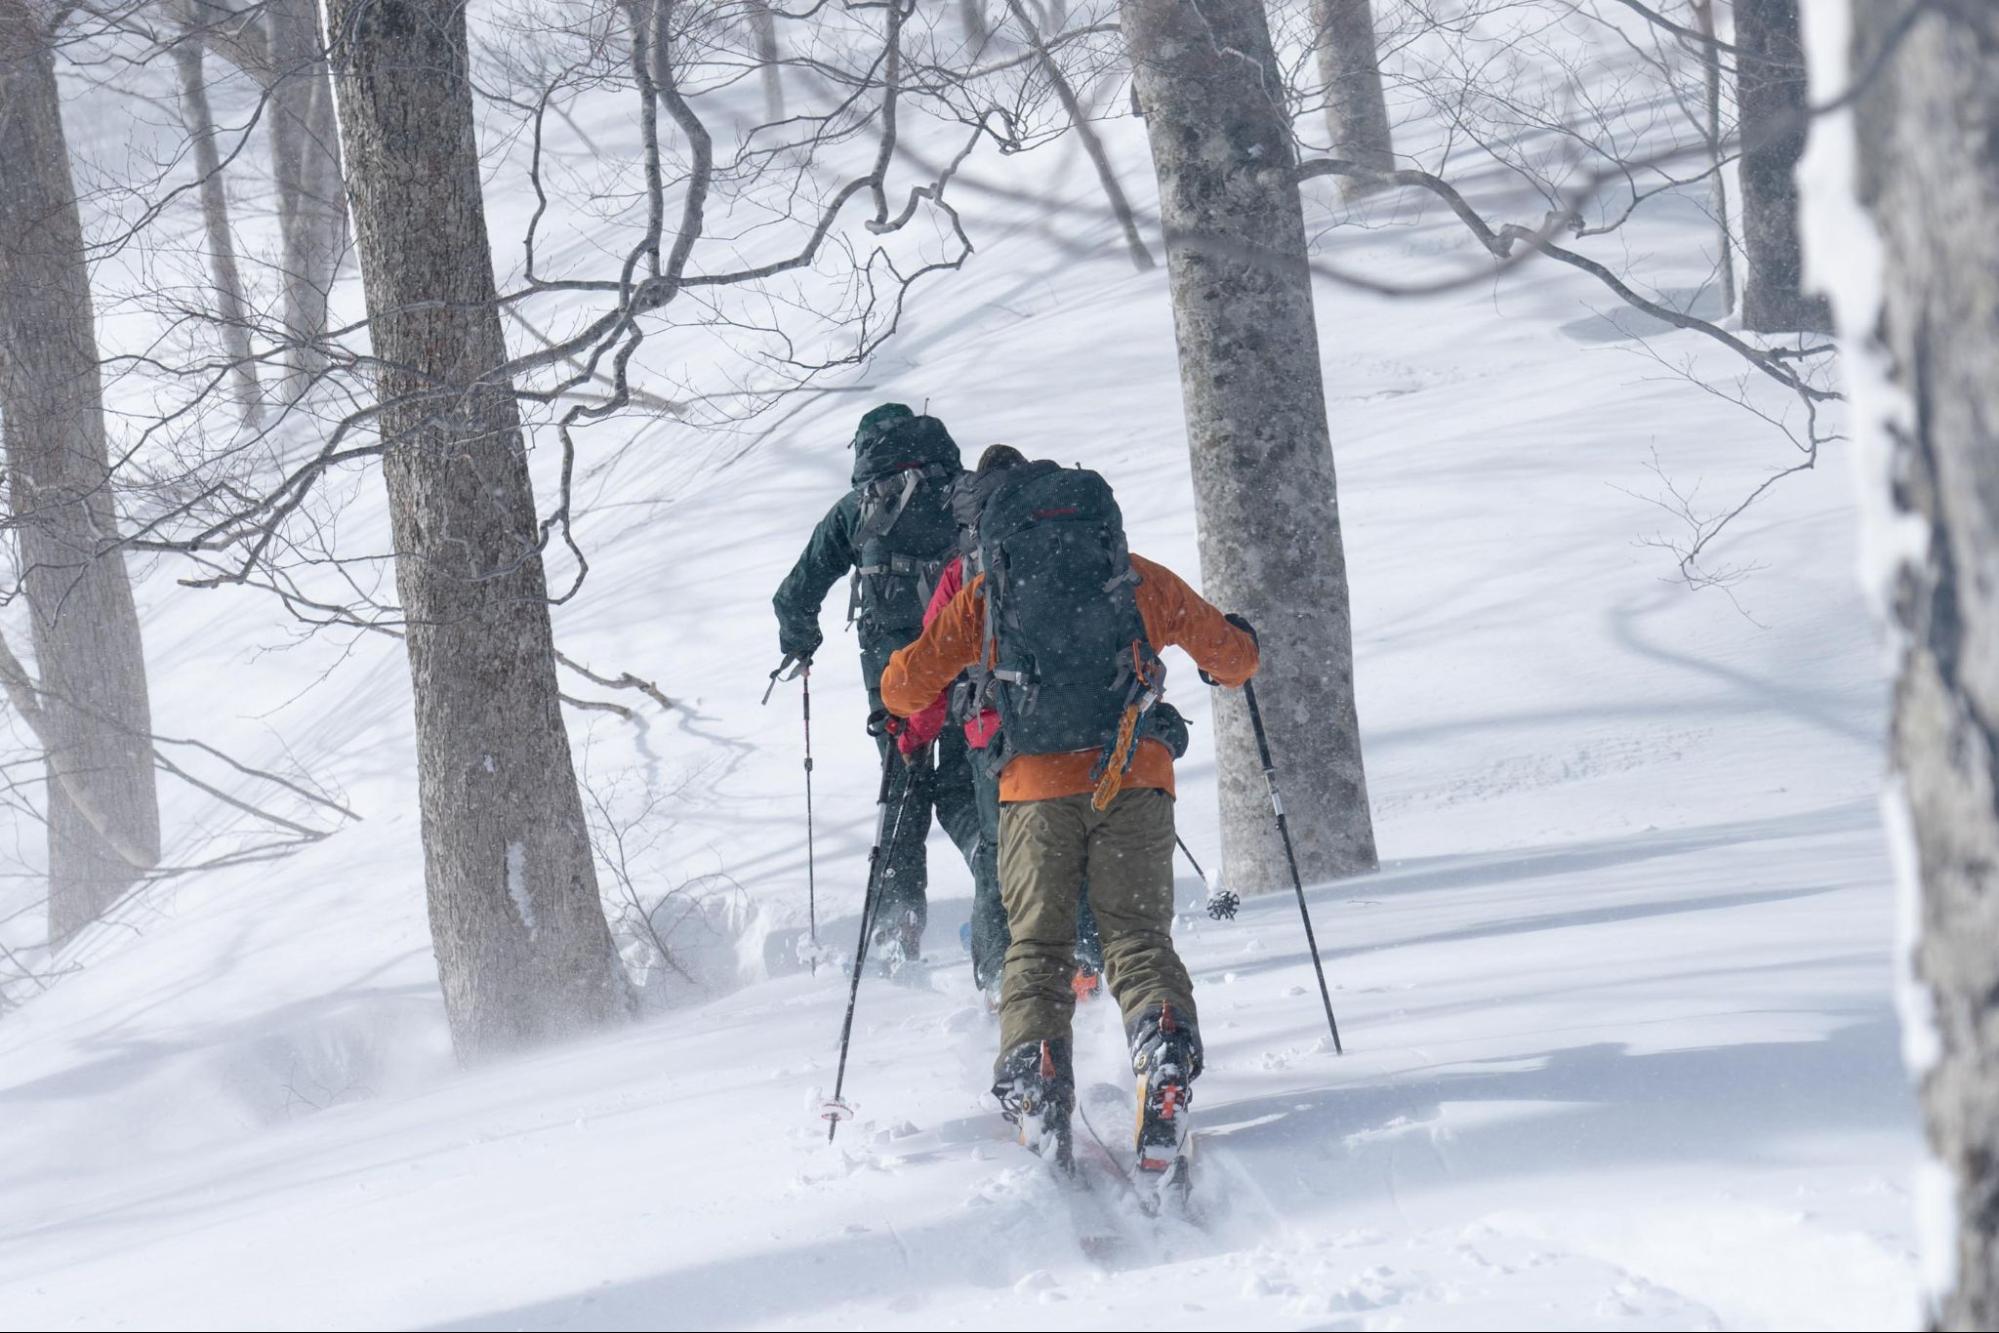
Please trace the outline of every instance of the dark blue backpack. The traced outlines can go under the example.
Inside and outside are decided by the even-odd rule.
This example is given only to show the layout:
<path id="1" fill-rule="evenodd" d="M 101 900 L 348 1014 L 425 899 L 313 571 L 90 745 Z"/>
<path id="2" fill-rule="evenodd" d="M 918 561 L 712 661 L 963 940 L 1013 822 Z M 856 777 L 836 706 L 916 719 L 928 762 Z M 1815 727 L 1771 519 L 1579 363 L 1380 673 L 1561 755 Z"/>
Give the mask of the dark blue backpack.
<path id="1" fill-rule="evenodd" d="M 1038 754 L 1101 749 L 1097 777 L 1121 780 L 1141 737 L 1149 733 L 1164 681 L 1164 666 L 1153 651 L 1134 593 L 1140 578 L 1131 566 L 1119 507 L 1108 483 L 1095 472 L 1041 461 L 1009 469 L 982 504 L 977 527 L 978 562 L 984 574 L 984 661 L 991 664 L 986 695 L 999 712 L 1008 753 Z"/>

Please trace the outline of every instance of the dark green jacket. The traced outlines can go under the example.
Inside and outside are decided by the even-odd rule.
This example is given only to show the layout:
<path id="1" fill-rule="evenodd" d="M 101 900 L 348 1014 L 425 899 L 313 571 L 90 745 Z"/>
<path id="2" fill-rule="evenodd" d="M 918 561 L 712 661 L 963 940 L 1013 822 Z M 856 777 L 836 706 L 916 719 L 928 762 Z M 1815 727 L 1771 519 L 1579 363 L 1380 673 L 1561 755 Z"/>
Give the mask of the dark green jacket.
<path id="1" fill-rule="evenodd" d="M 813 656 L 823 642 L 818 618 L 827 592 L 838 581 L 850 573 L 856 562 L 854 538 L 859 521 L 860 507 L 858 493 L 849 490 L 816 526 L 805 548 L 772 599 L 779 625 L 780 652 L 801 657 Z"/>
<path id="2" fill-rule="evenodd" d="M 814 655 L 821 646 L 820 613 L 829 589 L 864 562 L 856 543 L 861 534 L 862 503 L 858 491 L 848 491 L 816 526 L 803 552 L 772 598 L 779 624 L 780 652 L 802 656 Z M 866 684 L 873 707 L 879 707 L 877 683 L 890 655 L 918 636 L 929 587 L 909 577 L 885 603 L 873 599 L 884 596 L 881 583 L 871 587 L 869 604 L 894 617 L 893 623 L 879 624 L 865 614 L 855 623 Z M 933 492 L 901 514 L 890 533 L 867 542 L 868 560 L 885 563 L 891 551 L 941 566 L 955 548 L 956 530 L 941 496 Z"/>

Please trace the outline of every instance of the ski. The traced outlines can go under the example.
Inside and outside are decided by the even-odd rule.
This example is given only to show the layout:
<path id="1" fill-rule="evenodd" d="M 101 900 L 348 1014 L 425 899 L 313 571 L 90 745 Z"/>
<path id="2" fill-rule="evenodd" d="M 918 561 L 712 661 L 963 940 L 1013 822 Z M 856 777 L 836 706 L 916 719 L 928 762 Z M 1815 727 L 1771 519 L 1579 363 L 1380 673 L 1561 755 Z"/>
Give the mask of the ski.
<path id="1" fill-rule="evenodd" d="M 1079 1099 L 1078 1110 L 1095 1155 L 1117 1178 L 1143 1214 L 1149 1218 L 1171 1216 L 1195 1222 L 1190 1204 L 1194 1136 L 1187 1127 L 1184 1109 L 1179 1117 L 1179 1130 L 1172 1155 L 1162 1159 L 1156 1169 L 1147 1166 L 1145 1157 L 1139 1155 L 1128 1167 L 1119 1149 L 1114 1149 L 1097 1128 L 1084 1103 L 1085 1099 Z M 1086 1100 L 1097 1102 L 1100 1109 L 1123 1114 L 1130 1111 L 1122 1090 L 1111 1084 L 1096 1084 Z"/>

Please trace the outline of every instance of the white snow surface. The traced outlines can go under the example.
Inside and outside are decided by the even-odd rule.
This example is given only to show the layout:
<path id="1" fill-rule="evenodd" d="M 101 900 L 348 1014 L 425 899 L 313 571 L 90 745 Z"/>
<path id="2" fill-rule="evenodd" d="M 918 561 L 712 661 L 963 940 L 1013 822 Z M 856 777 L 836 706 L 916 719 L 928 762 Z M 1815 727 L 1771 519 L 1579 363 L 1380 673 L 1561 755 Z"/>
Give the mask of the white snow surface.
<path id="1" fill-rule="evenodd" d="M 815 688 L 819 932 L 831 965 L 802 969 L 806 861 L 795 684 L 757 706 L 776 648 L 767 597 L 845 481 L 852 421 L 876 400 L 928 401 L 971 453 L 996 440 L 1105 471 L 1120 491 L 1134 548 L 1199 579 L 1165 278 L 1135 274 L 1095 215 L 1014 216 L 993 205 L 968 268 L 930 283 L 878 361 L 727 439 L 635 417 L 629 458 L 583 487 L 590 581 L 555 617 L 563 648 L 600 670 L 654 677 L 678 705 L 639 730 L 603 714 L 569 713 L 581 767 L 613 818 L 638 818 L 629 864 L 681 971 L 644 957 L 648 1018 L 595 1039 L 462 1073 L 452 1064 L 425 920 L 406 667 L 394 641 L 296 636 L 260 593 L 188 591 L 170 563 L 141 571 L 159 728 L 267 761 L 289 752 L 366 819 L 290 860 L 171 881 L 51 960 L 77 969 L 0 1021 L 0 1328 L 635 1328 L 777 1327 L 1886 1328 L 1913 1324 L 1919 1287 L 1909 1186 L 1921 1149 L 1895 1019 L 1893 881 L 1880 815 L 1885 652 L 1856 581 L 1858 512 L 1845 460 L 1785 481 L 1740 521 L 1724 552 L 1750 574 L 1731 589 L 1693 593 L 1674 581 L 1652 463 L 1719 506 L 1789 458 L 1758 419 L 1662 370 L 1587 277 L 1544 264 L 1422 302 L 1321 285 L 1318 310 L 1354 602 L 1358 690 L 1383 871 L 1309 892 L 1347 1053 L 1331 1053 L 1293 899 L 1254 897 L 1233 924 L 1200 917 L 1201 886 L 1183 870 L 1179 942 L 1195 975 L 1205 1042 L 1193 1219 L 1150 1222 L 1110 1190 L 1089 1224 L 1005 1131 L 984 1089 L 997 1035 L 957 944 L 970 878 L 942 835 L 932 836 L 931 968 L 915 983 L 863 982 L 846 1092 L 859 1111 L 830 1147 L 816 1109 L 830 1090 L 876 784 L 855 657 L 830 600 Z M 1404 200 L 1396 227 L 1330 229 L 1329 191 L 1312 196 L 1321 251 L 1345 267 L 1415 277 L 1478 261 L 1448 214 Z M 1130 1082 L 1115 1014 L 1101 1001 L 1078 1012 L 1079 1075 L 1096 1130 L 1121 1143 Z M 1207 699 L 1182 661 L 1171 694 L 1195 724 L 1177 803 L 1183 833 L 1210 868 L 1220 858 Z M 1703 217 L 1668 201 L 1642 215 L 1620 253 L 1653 255 L 1652 282 L 1699 285 Z M 1008 168 L 1087 204 L 1088 169 L 1059 151 Z M 1725 350 L 1677 332 L 1650 338 L 1659 357 L 1734 377 Z M 1129 189 L 1150 202 L 1137 129 L 1110 127 Z M 379 481 L 362 477 L 344 531 L 381 531 Z M 527 203 L 495 178 L 496 236 L 516 235 Z M 170 827 L 208 807 L 170 791 Z"/>

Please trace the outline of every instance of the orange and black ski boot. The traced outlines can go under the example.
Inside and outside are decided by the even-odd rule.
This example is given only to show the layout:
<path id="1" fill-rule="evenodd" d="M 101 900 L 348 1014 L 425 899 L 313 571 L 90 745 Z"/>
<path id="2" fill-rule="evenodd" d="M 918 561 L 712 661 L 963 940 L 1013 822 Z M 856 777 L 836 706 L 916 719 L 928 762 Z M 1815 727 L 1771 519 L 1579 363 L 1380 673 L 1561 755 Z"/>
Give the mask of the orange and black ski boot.
<path id="1" fill-rule="evenodd" d="M 1183 1197 L 1189 1185 L 1188 1113 L 1191 1103 L 1191 1084 L 1202 1068 L 1201 1044 L 1196 1026 L 1183 1020 L 1172 1004 L 1163 1004 L 1144 1009 L 1129 1027 L 1134 1071 L 1137 1075 L 1136 1167 L 1142 1183 L 1150 1179 L 1161 1198 L 1174 1191 Z"/>
<path id="2" fill-rule="evenodd" d="M 1071 1119 L 1076 1099 L 1069 1039 L 1046 1039 L 1021 1044 L 1003 1058 L 993 1089 L 1007 1120 L 1018 1127 L 1020 1142 L 1066 1174 L 1074 1171 Z"/>

